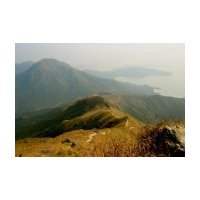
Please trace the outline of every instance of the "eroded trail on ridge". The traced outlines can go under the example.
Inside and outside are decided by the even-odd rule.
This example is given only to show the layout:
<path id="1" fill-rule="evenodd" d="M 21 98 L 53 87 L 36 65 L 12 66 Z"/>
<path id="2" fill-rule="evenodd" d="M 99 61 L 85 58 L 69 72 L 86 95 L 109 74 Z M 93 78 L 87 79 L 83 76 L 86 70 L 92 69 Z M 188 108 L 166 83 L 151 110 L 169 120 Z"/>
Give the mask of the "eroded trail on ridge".
<path id="1" fill-rule="evenodd" d="M 97 131 L 94 131 L 89 135 L 87 140 L 86 141 L 87 143 L 91 143 L 94 139 L 94 137 L 96 137 L 98 135 L 106 135 L 111 133 L 111 129 L 110 128 L 108 129 L 95 132 Z M 124 126 L 127 130 L 128 128 L 128 132 L 134 131 L 135 127 L 134 126 L 130 126 L 130 125 L 128 118 L 125 122 Z"/>
<path id="2" fill-rule="evenodd" d="M 125 128 L 128 127 L 129 123 L 128 119 L 127 119 L 125 124 Z"/>
<path id="3" fill-rule="evenodd" d="M 85 142 L 90 143 L 97 134 L 98 133 L 93 132 L 95 133 L 90 134 L 88 140 Z"/>
<path id="4" fill-rule="evenodd" d="M 105 131 L 99 131 L 99 133 L 96 132 L 92 132 L 89 136 L 86 142 L 89 143 L 91 143 L 93 141 L 94 137 L 98 135 L 98 134 L 101 135 L 106 135 L 106 134 L 111 132 L 111 131 L 109 128 L 107 132 Z"/>

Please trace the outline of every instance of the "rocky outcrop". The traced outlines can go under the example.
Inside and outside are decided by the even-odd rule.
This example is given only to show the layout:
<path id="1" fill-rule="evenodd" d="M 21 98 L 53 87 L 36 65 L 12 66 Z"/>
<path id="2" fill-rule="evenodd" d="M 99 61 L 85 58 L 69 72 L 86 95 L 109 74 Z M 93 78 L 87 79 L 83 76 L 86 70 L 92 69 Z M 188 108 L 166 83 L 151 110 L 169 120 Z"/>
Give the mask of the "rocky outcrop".
<path id="1" fill-rule="evenodd" d="M 163 127 L 157 127 L 150 130 L 149 130 L 139 138 L 138 146 L 136 147 L 138 156 L 159 156 L 163 157 L 167 156 L 176 157 L 184 157 L 185 155 L 185 148 L 183 143 L 178 139 L 177 134 L 175 130 L 167 126 Z"/>

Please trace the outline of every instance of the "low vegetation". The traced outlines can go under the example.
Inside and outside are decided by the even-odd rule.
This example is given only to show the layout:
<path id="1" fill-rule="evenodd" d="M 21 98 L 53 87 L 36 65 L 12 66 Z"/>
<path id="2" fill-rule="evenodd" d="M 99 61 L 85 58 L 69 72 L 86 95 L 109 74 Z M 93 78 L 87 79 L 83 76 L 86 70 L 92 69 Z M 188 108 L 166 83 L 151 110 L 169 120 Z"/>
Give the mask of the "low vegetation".
<path id="1" fill-rule="evenodd" d="M 34 115 L 32 114 L 31 118 L 37 121 L 31 120 L 32 126 L 29 125 L 29 131 L 32 127 L 31 137 L 16 140 L 16 156 L 71 156 L 77 156 L 86 157 L 90 156 L 101 157 L 122 157 L 145 156 L 185 156 L 184 143 L 184 126 L 183 122 L 173 121 L 163 121 L 159 123 L 154 123 L 146 124 L 124 112 L 120 111 L 118 105 L 113 102 L 108 102 L 103 98 L 98 96 L 94 96 L 79 101 L 63 109 L 50 111 L 46 111 L 46 114 L 41 114 L 40 112 Z M 30 124 L 30 118 L 26 117 L 22 120 L 27 120 Z"/>
<path id="2" fill-rule="evenodd" d="M 143 127 L 140 129 L 130 129 L 130 127 L 119 127 L 102 129 L 82 130 L 78 130 L 64 133 L 54 138 L 32 138 L 20 140 L 16 141 L 16 156 L 77 156 L 86 157 L 90 156 L 101 157 L 122 157 L 145 156 L 185 156 L 184 144 L 180 139 L 179 141 L 180 136 L 184 139 L 184 130 L 182 125 L 178 125 L 179 131 L 171 128 L 166 124 L 161 126 L 159 124 L 151 127 Z"/>

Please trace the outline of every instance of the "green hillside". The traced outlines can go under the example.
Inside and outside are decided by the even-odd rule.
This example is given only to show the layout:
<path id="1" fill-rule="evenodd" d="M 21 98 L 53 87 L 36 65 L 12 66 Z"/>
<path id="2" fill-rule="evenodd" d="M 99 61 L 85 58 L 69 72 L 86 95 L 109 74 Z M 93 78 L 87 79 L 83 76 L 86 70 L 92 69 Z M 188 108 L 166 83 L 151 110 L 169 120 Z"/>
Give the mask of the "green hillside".
<path id="1" fill-rule="evenodd" d="M 16 139 L 29 137 L 44 136 L 54 136 L 60 134 L 65 131 L 81 129 L 103 128 L 116 125 L 122 122 L 125 122 L 128 116 L 133 116 L 131 117 L 135 119 L 144 123 L 154 123 L 158 122 L 162 120 L 179 120 L 184 121 L 184 99 L 180 99 L 168 97 L 158 96 L 126 96 L 106 95 L 104 96 L 93 96 L 81 99 L 75 102 L 70 105 L 66 105 L 56 108 L 47 110 L 43 110 L 24 115 L 16 119 Z"/>
<path id="2" fill-rule="evenodd" d="M 109 101 L 119 106 L 121 110 L 129 114 L 146 123 L 146 122 L 153 123 L 158 122 L 161 120 L 179 120 L 184 121 L 185 119 L 185 99 L 181 98 L 170 97 L 158 95 L 145 96 L 131 95 L 122 95 L 118 96 L 114 95 L 105 95 L 104 98 Z"/>

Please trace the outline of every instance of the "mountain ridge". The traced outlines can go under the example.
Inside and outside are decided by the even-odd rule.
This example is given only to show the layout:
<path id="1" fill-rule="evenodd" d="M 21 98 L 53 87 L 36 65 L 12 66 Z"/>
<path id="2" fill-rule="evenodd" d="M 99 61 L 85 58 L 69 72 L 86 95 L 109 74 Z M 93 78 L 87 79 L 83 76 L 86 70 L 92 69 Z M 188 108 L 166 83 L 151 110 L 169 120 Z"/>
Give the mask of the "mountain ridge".
<path id="1" fill-rule="evenodd" d="M 18 114 L 22 113 L 29 112 L 50 107 L 56 107 L 57 105 L 61 105 L 67 101 L 69 102 L 81 97 L 92 95 L 101 92 L 109 92 L 117 94 L 123 93 L 138 94 L 143 94 L 150 95 L 155 94 L 152 87 L 146 86 L 141 86 L 128 83 L 122 83 L 117 81 L 106 79 L 96 77 L 79 70 L 74 69 L 71 65 L 58 61 L 55 59 L 43 59 L 33 64 L 27 71 L 26 71 L 16 76 L 16 113 Z"/>
<path id="2" fill-rule="evenodd" d="M 15 75 L 18 75 L 28 70 L 29 68 L 30 70 L 30 68 L 34 62 L 30 61 L 25 61 L 27 62 L 17 63 L 15 65 Z"/>
<path id="3" fill-rule="evenodd" d="M 162 120 L 158 123 L 145 123 L 137 118 L 134 113 L 123 111 L 123 105 L 121 101 L 125 97 L 109 96 L 102 96 L 95 95 L 80 99 L 71 104 L 65 105 L 56 109 L 48 110 L 36 114 L 32 113 L 16 120 L 16 156 L 91 156 L 113 156 L 132 156 L 162 156 L 185 157 L 184 122 L 174 120 L 170 113 L 170 121 L 164 121 Z M 170 101 L 168 107 L 164 112 L 170 112 L 169 107 L 173 108 L 174 103 Z M 157 105 L 163 97 L 157 99 L 153 96 L 155 103 Z M 152 111 L 157 109 L 160 113 L 159 105 L 150 110 Z M 134 105 L 132 103 L 128 110 Z M 175 101 L 175 105 L 180 103 Z M 130 101 L 133 101 L 132 96 Z M 143 110 L 140 111 L 143 115 Z M 146 116 L 149 113 L 145 112 Z M 160 115 L 161 119 L 164 116 Z"/>
<path id="4" fill-rule="evenodd" d="M 107 114 L 111 120 L 112 118 L 109 112 L 114 113 L 114 121 L 123 114 L 125 121 L 126 117 L 133 118 L 138 121 L 138 124 L 147 123 L 155 123 L 161 120 L 184 120 L 184 100 L 182 103 L 173 98 L 171 99 L 174 101 L 169 101 L 164 97 L 159 97 L 158 100 L 156 96 L 151 97 L 119 96 L 111 95 L 101 96 L 96 95 L 83 98 L 70 104 L 61 106 L 56 109 L 45 110 L 38 113 L 33 113 L 27 114 L 22 117 L 16 119 L 16 138 L 20 138 L 32 136 L 47 136 L 49 131 L 53 135 L 57 135 L 56 131 L 60 133 L 64 131 L 63 127 L 59 125 L 61 125 L 64 120 L 69 126 L 78 128 L 80 129 L 86 127 L 93 128 L 89 125 L 85 124 L 81 117 L 88 113 L 94 112 L 93 114 L 98 110 L 98 114 L 93 116 L 101 116 L 96 118 L 100 119 L 104 118 Z M 176 114 L 177 108 L 176 110 L 177 105 L 181 110 L 179 115 Z M 148 103 L 150 97 L 152 102 L 150 105 L 151 107 L 150 111 L 149 109 Z M 165 105 L 165 101 L 167 101 L 168 105 L 167 109 L 162 105 Z M 94 128 L 101 127 L 98 123 Z M 48 130 L 45 134 L 41 132 L 44 130 Z M 92 115 L 90 115 L 90 121 L 92 122 Z M 81 128 L 80 124 L 84 125 Z M 66 130 L 73 130 L 71 128 Z M 69 123 L 70 119 L 72 121 Z M 164 109 L 160 109 L 160 107 Z"/>

